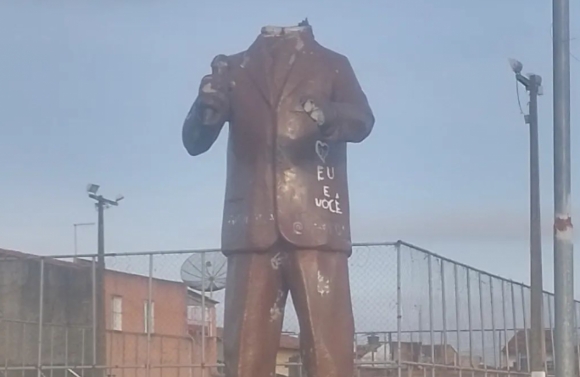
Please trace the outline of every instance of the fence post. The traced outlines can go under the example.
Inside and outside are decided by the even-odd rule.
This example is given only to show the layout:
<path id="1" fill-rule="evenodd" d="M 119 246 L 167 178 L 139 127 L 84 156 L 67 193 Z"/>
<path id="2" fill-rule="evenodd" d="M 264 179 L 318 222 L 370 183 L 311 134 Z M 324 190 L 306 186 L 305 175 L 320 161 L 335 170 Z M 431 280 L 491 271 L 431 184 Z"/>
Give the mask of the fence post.
<path id="1" fill-rule="evenodd" d="M 97 263 L 96 259 L 93 255 L 91 264 L 92 292 L 92 326 L 93 334 L 92 338 L 93 362 L 92 362 L 95 369 L 98 363 L 97 356 L 97 335 L 98 337 L 97 321 L 97 268 L 96 270 Z"/>
<path id="2" fill-rule="evenodd" d="M 147 311 L 147 316 L 146 320 L 147 326 L 147 348 L 146 363 L 147 361 L 146 369 L 146 373 L 147 377 L 150 377 L 151 371 L 151 338 L 153 321 L 152 314 L 152 293 L 153 271 L 153 254 L 149 254 L 149 265 L 148 288 Z"/>
<path id="3" fill-rule="evenodd" d="M 4 335 L 5 339 L 4 346 L 4 375 L 8 377 L 8 362 L 11 355 L 12 355 L 11 348 L 9 345 L 10 343 L 11 332 L 10 331 L 10 323 L 5 321 L 4 321 L 2 316 L 0 316 L 0 324 L 1 322 L 4 329 Z"/>
<path id="4" fill-rule="evenodd" d="M 397 273 L 397 336 L 397 373 L 398 377 L 402 377 L 401 352 L 401 342 L 402 308 L 402 304 L 401 279 L 401 245 L 398 241 L 396 245 Z"/>
<path id="5" fill-rule="evenodd" d="M 444 269 L 445 262 L 442 260 L 440 260 L 441 278 L 441 284 L 442 306 L 442 318 L 443 334 L 444 356 L 444 362 L 446 366 L 448 364 L 447 351 L 448 344 L 447 337 L 447 315 L 446 300 L 445 277 L 445 267 Z"/>
<path id="6" fill-rule="evenodd" d="M 493 287 L 493 279 L 490 275 L 489 278 L 490 300 L 492 332 L 493 356 L 494 368 L 497 368 L 497 332 L 495 320 L 494 290 Z M 482 325 L 483 328 L 483 322 Z"/>
<path id="7" fill-rule="evenodd" d="M 201 257 L 202 265 L 202 287 L 201 291 L 202 297 L 201 296 L 202 314 L 202 322 L 201 337 L 202 335 L 201 344 L 202 349 L 201 352 L 201 359 L 202 377 L 205 377 L 206 373 L 205 367 L 206 361 L 206 354 L 205 350 L 206 344 L 206 338 L 205 340 L 206 333 L 205 329 L 206 325 L 206 308 L 205 295 L 206 273 L 206 254 L 204 250 Z"/>
<path id="8" fill-rule="evenodd" d="M 38 348 L 37 373 L 38 377 L 42 377 L 42 354 L 43 332 L 43 323 L 44 301 L 44 274 L 45 262 L 44 258 L 40 258 L 40 276 L 39 299 L 39 309 L 38 332 Z M 22 340 L 25 341 L 25 339 Z"/>
<path id="9" fill-rule="evenodd" d="M 457 346 L 457 363 L 459 367 L 459 377 L 462 377 L 462 373 L 461 350 L 461 344 L 460 337 L 461 339 L 460 320 L 460 304 L 459 295 L 458 272 L 458 267 L 455 263 L 453 272 L 454 274 L 454 280 L 455 302 L 455 315 Z"/>
<path id="10" fill-rule="evenodd" d="M 552 300 L 553 296 L 549 295 L 547 296 L 548 300 L 548 304 L 547 307 L 548 313 L 548 317 L 550 332 L 550 336 L 552 356 L 552 368 L 554 369 L 555 365 L 556 353 L 554 338 L 554 325 L 552 317 Z M 546 360 L 546 370 L 548 370 L 547 365 L 547 355 L 545 355 L 543 360 Z M 543 335 L 545 339 L 545 330 Z M 544 350 L 544 355 L 546 351 L 547 350 Z M 542 343 L 545 345 L 545 342 Z"/>
<path id="11" fill-rule="evenodd" d="M 483 365 L 485 372 L 485 376 L 487 376 L 487 365 L 485 347 L 486 349 L 485 342 L 485 332 L 484 309 L 484 303 L 483 296 L 482 281 L 481 272 L 479 272 L 478 275 L 479 299 L 480 297 L 480 322 L 482 338 L 482 357 Z"/>
<path id="12" fill-rule="evenodd" d="M 433 289 L 432 284 L 433 286 L 432 277 L 432 256 L 428 255 L 428 284 L 429 306 L 429 325 L 431 352 L 431 376 L 434 377 L 435 375 L 435 356 L 434 341 L 433 316 L 434 318 L 433 311 Z"/>
<path id="13" fill-rule="evenodd" d="M 505 281 L 501 281 L 502 304 L 503 321 L 504 327 L 504 339 L 505 347 L 506 367 L 508 372 L 510 371 L 509 358 L 510 360 L 509 353 L 509 349 L 508 345 L 509 343 L 507 327 L 507 317 L 506 306 Z M 500 353 L 501 351 L 501 343 L 500 345 Z M 501 367 L 501 361 L 500 363 L 500 369 Z M 513 325 L 515 328 L 515 323 Z"/>
<path id="14" fill-rule="evenodd" d="M 472 308 L 471 287 L 471 283 L 470 270 L 466 269 L 467 290 L 468 312 L 468 317 L 469 339 L 469 349 L 470 365 L 472 369 L 472 376 L 474 375 L 473 368 L 474 368 L 473 361 L 473 327 Z"/>
<path id="15" fill-rule="evenodd" d="M 523 319 L 525 340 L 526 350 L 526 356 L 527 370 L 529 373 L 530 369 L 530 358 L 529 339 L 527 325 L 526 303 L 525 298 L 525 291 L 524 286 L 521 286 L 522 307 L 523 309 Z"/>
<path id="16" fill-rule="evenodd" d="M 521 371 L 522 368 L 520 359 L 518 335 L 518 330 L 516 312 L 515 308 L 516 306 L 515 295 L 514 290 L 514 286 L 513 282 L 510 282 L 511 300 L 512 304 L 512 308 L 513 326 L 514 327 L 513 332 L 514 333 L 513 337 L 515 344 L 516 366 L 517 371 Z M 509 340 L 506 339 L 506 345 L 509 345 Z"/>

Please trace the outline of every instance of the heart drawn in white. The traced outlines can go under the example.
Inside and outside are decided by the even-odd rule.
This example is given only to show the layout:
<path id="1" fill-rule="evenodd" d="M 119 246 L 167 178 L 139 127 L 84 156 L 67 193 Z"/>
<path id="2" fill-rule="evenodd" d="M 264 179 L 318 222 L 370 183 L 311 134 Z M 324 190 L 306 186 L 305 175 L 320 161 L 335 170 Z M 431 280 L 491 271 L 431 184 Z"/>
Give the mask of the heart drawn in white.
<path id="1" fill-rule="evenodd" d="M 323 163 L 326 163 L 326 159 L 329 153 L 330 148 L 328 144 L 319 140 L 316 141 L 315 149 L 316 153 Z"/>

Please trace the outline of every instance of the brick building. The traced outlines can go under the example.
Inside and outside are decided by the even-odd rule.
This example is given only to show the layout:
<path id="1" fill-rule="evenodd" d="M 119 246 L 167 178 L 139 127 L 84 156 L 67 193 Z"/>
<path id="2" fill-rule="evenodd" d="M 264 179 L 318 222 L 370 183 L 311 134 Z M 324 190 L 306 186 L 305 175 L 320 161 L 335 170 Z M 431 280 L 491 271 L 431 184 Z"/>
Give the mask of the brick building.
<path id="1" fill-rule="evenodd" d="M 0 339 L 0 360 L 9 367 L 23 369 L 5 372 L 8 377 L 30 374 L 36 376 L 40 353 L 41 365 L 61 368 L 50 373 L 51 377 L 62 376 L 65 369 L 84 377 L 92 375 L 90 369 L 72 367 L 94 365 L 92 263 L 80 260 L 73 262 L 39 258 L 38 256 L 0 249 Z M 205 315 L 206 319 L 205 338 L 202 342 L 201 322 L 197 315 L 201 310 L 201 295 L 188 289 L 183 283 L 158 279 L 150 279 L 145 276 L 106 269 L 104 277 L 107 375 L 129 377 L 186 377 L 208 377 L 213 372 L 208 368 L 203 375 L 200 368 L 186 368 L 187 365 L 201 364 L 202 353 L 201 348 L 205 344 L 205 364 L 215 364 L 217 360 L 215 302 L 207 297 Z M 41 305 L 42 309 L 42 327 L 39 327 Z M 147 302 L 151 288 L 151 305 Z M 147 371 L 147 364 L 154 367 Z"/>
<path id="2" fill-rule="evenodd" d="M 148 375 L 154 377 L 166 376 L 171 377 L 195 377 L 202 376 L 201 369 L 191 369 L 178 366 L 202 364 L 202 342 L 205 349 L 205 364 L 216 364 L 216 327 L 215 301 L 205 298 L 205 342 L 202 341 L 201 295 L 187 288 L 183 283 L 158 279 L 151 279 L 151 305 L 149 310 L 149 277 L 107 270 L 105 276 L 105 289 L 107 320 L 107 363 L 112 366 L 119 365 L 153 366 Z M 139 377 L 147 375 L 145 368 L 125 370 L 119 368 L 109 371 L 114 376 Z M 148 333 L 149 323 L 152 327 Z"/>

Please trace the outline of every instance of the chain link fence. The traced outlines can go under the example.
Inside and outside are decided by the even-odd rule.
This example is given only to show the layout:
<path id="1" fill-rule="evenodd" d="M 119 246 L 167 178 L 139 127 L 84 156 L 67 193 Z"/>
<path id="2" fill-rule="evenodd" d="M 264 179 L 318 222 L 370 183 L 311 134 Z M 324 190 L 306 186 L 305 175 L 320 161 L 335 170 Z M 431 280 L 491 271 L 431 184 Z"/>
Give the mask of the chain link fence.
<path id="1" fill-rule="evenodd" d="M 217 250 L 192 250 L 123 254 L 107 254 L 102 279 L 96 255 L 75 258 L 70 256 L 40 257 L 0 250 L 0 375 L 7 377 L 204 377 L 223 375 L 223 349 L 222 340 L 224 292 L 220 284 L 225 278 L 225 257 Z M 529 287 L 467 266 L 404 242 L 355 245 L 350 262 L 351 291 L 356 328 L 353 345 L 357 377 L 394 376 L 473 376 L 529 374 Z M 298 321 L 290 298 L 285 310 L 284 330 L 278 353 L 277 376 L 301 376 Z M 554 311 L 553 296 L 545 292 L 544 305 L 546 371 L 553 375 L 554 343 Z M 180 272 L 184 263 L 199 281 L 200 291 L 189 289 L 182 281 Z"/>

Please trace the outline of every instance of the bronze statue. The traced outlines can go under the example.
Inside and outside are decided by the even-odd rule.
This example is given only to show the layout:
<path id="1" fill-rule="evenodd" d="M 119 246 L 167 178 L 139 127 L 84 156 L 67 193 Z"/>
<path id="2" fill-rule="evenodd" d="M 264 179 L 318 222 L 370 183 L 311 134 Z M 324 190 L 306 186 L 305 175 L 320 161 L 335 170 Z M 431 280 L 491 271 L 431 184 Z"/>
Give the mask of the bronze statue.
<path id="1" fill-rule="evenodd" d="M 306 21 L 295 27 L 265 27 L 247 51 L 229 56 L 219 55 L 212 61 L 212 73 L 202 79 L 198 95 L 183 125 L 183 143 L 190 155 L 196 156 L 209 150 L 225 123 L 229 121 L 229 134 L 227 164 L 227 182 L 222 231 L 222 248 L 228 259 L 224 329 L 224 352 L 226 377 L 271 377 L 274 373 L 287 293 L 291 292 L 299 320 L 302 359 L 309 377 L 352 377 L 354 326 L 348 275 L 348 258 L 351 253 L 347 175 L 347 142 L 362 142 L 370 133 L 374 124 L 373 114 L 347 58 L 322 46 L 315 41 L 311 28 Z"/>

